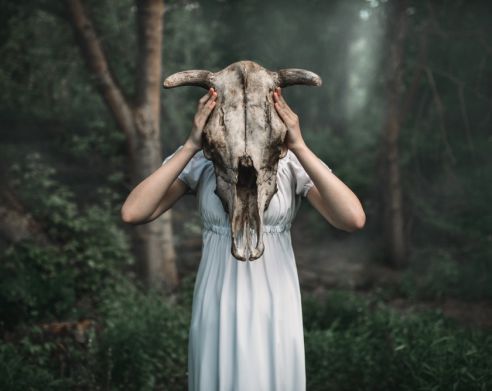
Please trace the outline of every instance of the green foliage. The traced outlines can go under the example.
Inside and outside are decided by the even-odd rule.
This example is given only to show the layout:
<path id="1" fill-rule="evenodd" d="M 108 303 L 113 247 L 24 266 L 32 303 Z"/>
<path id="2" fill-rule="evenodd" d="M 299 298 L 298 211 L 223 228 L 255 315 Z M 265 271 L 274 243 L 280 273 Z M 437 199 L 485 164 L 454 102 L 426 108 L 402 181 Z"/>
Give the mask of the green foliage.
<path id="1" fill-rule="evenodd" d="M 186 388 L 187 344 L 188 336 L 189 314 L 188 309 L 173 305 L 158 292 L 151 292 L 144 294 L 127 284 L 119 287 L 105 298 L 101 306 L 101 315 L 104 320 L 104 329 L 98 341 L 98 366 L 97 373 L 100 384 L 106 384 L 120 390 L 152 390 L 164 386 L 168 390 L 181 390 Z"/>
<path id="2" fill-rule="evenodd" d="M 413 300 L 437 300 L 449 297 L 468 300 L 492 299 L 492 265 L 491 258 L 483 257 L 481 252 L 461 258 L 459 254 L 443 249 L 437 249 L 430 247 L 414 252 L 408 269 L 404 271 L 401 284 L 393 288 L 393 294 L 409 298 Z"/>
<path id="3" fill-rule="evenodd" d="M 89 80 L 78 50 L 74 43 L 73 34 L 69 25 L 63 21 L 58 10 L 32 2 L 27 4 L 16 4 L 16 12 L 11 11 L 4 26 L 8 34 L 5 40 L 0 43 L 0 56 L 4 59 L 0 66 L 0 107 L 21 118 L 53 119 L 84 118 L 106 115 L 102 102 Z"/>
<path id="4" fill-rule="evenodd" d="M 37 363 L 28 362 L 26 359 L 29 353 L 26 349 L 17 347 L 11 344 L 6 344 L 0 343 L 0 389 L 7 391 L 22 390 L 65 390 L 67 385 L 64 381 L 57 378 L 56 374 Z M 32 345 L 31 350 L 35 350 L 34 354 L 39 358 L 43 358 L 48 359 L 47 348 L 43 348 L 42 346 Z"/>
<path id="5" fill-rule="evenodd" d="M 119 278 L 118 283 L 99 291 L 100 302 L 97 307 L 97 319 L 99 332 L 90 334 L 85 344 L 77 343 L 71 336 L 48 339 L 42 336 L 39 328 L 32 327 L 22 331 L 27 334 L 17 343 L 0 343 L 0 386 L 1 390 L 32 389 L 68 389 L 74 387 L 95 390 L 109 389 L 114 390 L 152 390 L 156 389 L 177 390 L 185 390 L 187 381 L 186 369 L 189 314 L 188 308 L 173 305 L 158 292 L 141 293 L 130 280 Z"/>
<path id="6" fill-rule="evenodd" d="M 34 217 L 45 229 L 47 243 L 37 243 L 31 240 L 21 241 L 6 248 L 0 264 L 0 304 L 2 308 L 2 324 L 7 327 L 14 327 L 18 322 L 79 316 L 91 310 L 87 301 L 97 299 L 99 290 L 113 281 L 116 275 L 132 262 L 126 237 L 117 224 L 113 195 L 109 189 L 100 189 L 101 205 L 92 205 L 83 209 L 75 203 L 73 193 L 65 186 L 57 182 L 54 169 L 42 161 L 38 154 L 26 156 L 25 163 L 12 167 L 12 173 L 16 176 L 15 184 Z M 81 306 L 76 304 L 87 302 Z"/>
<path id="7" fill-rule="evenodd" d="M 390 309 L 373 297 L 365 299 L 348 292 L 332 292 L 323 299 L 304 298 L 303 308 L 308 390 L 346 390 L 483 390 L 492 387 L 492 376 L 489 369 L 492 364 L 492 338 L 490 334 L 460 328 L 437 313 L 400 313 Z M 154 292 L 144 293 L 135 288 L 132 282 L 123 278 L 113 287 L 101 290 L 98 308 L 98 321 L 102 329 L 90 337 L 85 346 L 68 339 L 53 341 L 40 338 L 38 329 L 32 328 L 18 343 L 0 343 L 0 387 L 10 391 L 21 385 L 25 389 L 65 389 L 73 387 L 97 390 L 151 390 L 155 389 L 178 390 L 186 389 L 187 347 L 190 308 L 180 296 L 175 304 Z M 190 294 L 189 286 L 182 292 L 185 296 Z"/>
<path id="8" fill-rule="evenodd" d="M 5 390 L 39 390 L 44 389 L 55 390 L 82 389 L 101 390 L 94 375 L 98 366 L 96 361 L 97 355 L 93 341 L 95 332 L 88 333 L 87 340 L 84 344 L 77 342 L 73 336 L 68 335 L 49 338 L 39 326 L 31 326 L 22 329 L 22 338 L 9 342 L 0 342 L 0 362 L 2 363 L 0 371 L 0 389 Z"/>
<path id="9" fill-rule="evenodd" d="M 310 305 L 305 308 L 305 337 L 308 390 L 315 390 L 467 390 L 484 390 L 492 387 L 492 377 L 490 370 L 492 363 L 492 337 L 488 334 L 458 328 L 435 313 L 413 314 L 401 314 L 383 306 L 376 301 L 367 302 L 350 294 L 341 292 L 328 295 L 320 304 L 309 298 Z"/>

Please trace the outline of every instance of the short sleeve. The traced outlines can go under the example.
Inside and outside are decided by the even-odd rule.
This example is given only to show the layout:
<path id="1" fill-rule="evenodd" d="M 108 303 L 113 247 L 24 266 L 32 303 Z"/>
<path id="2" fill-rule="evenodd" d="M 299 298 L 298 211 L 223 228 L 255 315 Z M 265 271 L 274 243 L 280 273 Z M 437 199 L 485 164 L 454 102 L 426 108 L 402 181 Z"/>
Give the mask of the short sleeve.
<path id="1" fill-rule="evenodd" d="M 295 154 L 289 151 L 290 153 L 290 161 L 291 169 L 293 173 L 296 183 L 296 194 L 306 197 L 309 190 L 314 184 L 302 165 L 297 158 Z M 320 159 L 321 163 L 328 168 L 331 173 L 332 169 L 325 163 Z"/>
<path id="2" fill-rule="evenodd" d="M 206 163 L 206 160 L 204 156 L 202 151 L 198 151 L 190 160 L 177 177 L 186 184 L 190 189 L 190 193 L 195 193 L 202 173 Z M 162 164 L 163 165 L 178 151 L 184 146 L 180 145 L 172 154 L 165 158 Z"/>

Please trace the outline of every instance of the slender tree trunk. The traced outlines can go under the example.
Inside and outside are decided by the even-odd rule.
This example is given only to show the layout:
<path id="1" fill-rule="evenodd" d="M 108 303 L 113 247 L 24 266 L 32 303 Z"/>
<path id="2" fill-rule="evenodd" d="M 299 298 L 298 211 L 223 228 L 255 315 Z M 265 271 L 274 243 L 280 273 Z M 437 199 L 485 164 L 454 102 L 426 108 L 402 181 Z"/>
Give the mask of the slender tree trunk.
<path id="1" fill-rule="evenodd" d="M 164 1 L 160 0 L 137 0 L 137 18 L 139 47 L 137 60 L 136 95 L 135 101 L 131 102 L 124 95 L 109 67 L 107 59 L 94 28 L 81 0 L 66 0 L 75 34 L 80 47 L 89 69 L 96 78 L 100 92 L 119 127 L 126 137 L 129 159 L 129 176 L 133 187 L 157 169 L 162 161 L 160 135 L 160 91 Z M 171 210 L 149 224 L 138 225 L 133 228 L 133 238 L 134 250 L 138 263 L 138 271 L 145 284 L 149 287 L 171 290 L 177 286 L 178 282 L 172 227 Z"/>
<path id="2" fill-rule="evenodd" d="M 400 176 L 398 143 L 401 124 L 400 122 L 402 107 L 403 83 L 402 79 L 403 69 L 403 50 L 407 27 L 406 1 L 400 0 L 388 4 L 389 11 L 387 18 L 386 47 L 388 48 L 386 70 L 386 88 L 387 100 L 386 104 L 387 110 L 383 133 L 383 151 L 384 157 L 383 161 L 384 205 L 384 226 L 386 243 L 390 258 L 390 263 L 395 266 L 400 267 L 406 264 L 406 247 L 404 231 L 404 219 L 402 201 L 402 193 Z"/>

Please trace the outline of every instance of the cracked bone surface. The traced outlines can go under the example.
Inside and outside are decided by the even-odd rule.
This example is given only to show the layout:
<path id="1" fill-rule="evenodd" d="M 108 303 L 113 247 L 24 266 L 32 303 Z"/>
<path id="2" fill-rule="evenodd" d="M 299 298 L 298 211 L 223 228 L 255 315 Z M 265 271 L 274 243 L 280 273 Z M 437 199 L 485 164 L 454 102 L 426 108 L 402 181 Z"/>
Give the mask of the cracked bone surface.
<path id="1" fill-rule="evenodd" d="M 164 88 L 172 88 L 180 86 L 196 86 L 207 88 L 213 87 L 218 94 L 216 107 L 208 119 L 203 131 L 203 150 L 205 157 L 213 162 L 216 178 L 216 187 L 215 191 L 228 215 L 232 235 L 231 252 L 235 258 L 242 261 L 259 259 L 264 252 L 263 236 L 264 226 L 263 215 L 277 189 L 276 177 L 278 165 L 287 129 L 274 108 L 272 94 L 276 87 L 285 87 L 298 84 L 318 86 L 322 84 L 320 77 L 312 72 L 301 69 L 282 69 L 278 71 L 269 71 L 253 61 L 239 61 L 217 72 L 212 72 L 205 70 L 189 70 L 175 73 L 164 80 Z"/>

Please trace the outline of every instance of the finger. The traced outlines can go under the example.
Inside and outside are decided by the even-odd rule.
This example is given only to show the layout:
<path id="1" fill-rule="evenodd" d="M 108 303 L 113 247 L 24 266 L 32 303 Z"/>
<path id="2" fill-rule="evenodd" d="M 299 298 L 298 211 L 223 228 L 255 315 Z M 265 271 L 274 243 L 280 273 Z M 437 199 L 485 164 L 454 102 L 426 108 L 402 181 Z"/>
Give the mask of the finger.
<path id="1" fill-rule="evenodd" d="M 207 94 L 200 98 L 199 102 L 200 104 L 204 104 L 209 98 L 213 93 L 214 91 L 215 90 L 211 87 L 210 87 Z"/>
<path id="2" fill-rule="evenodd" d="M 217 99 L 217 95 L 218 96 L 216 91 L 212 91 L 210 97 L 209 95 L 209 99 L 205 102 L 207 103 L 213 101 L 215 101 Z"/>
<path id="3" fill-rule="evenodd" d="M 288 109 L 289 107 L 287 103 L 283 97 L 280 93 L 280 88 L 277 88 L 277 91 L 274 92 L 274 100 L 280 103 L 281 106 L 286 106 Z"/>
<path id="4" fill-rule="evenodd" d="M 276 87 L 273 92 L 274 95 L 280 99 L 282 95 L 281 94 L 281 89 L 280 87 Z"/>
<path id="5" fill-rule="evenodd" d="M 287 106 L 288 106 L 287 103 L 282 95 L 279 93 L 279 98 L 280 102 L 281 102 Z"/>
<path id="6" fill-rule="evenodd" d="M 215 107 L 215 106 L 217 102 L 217 94 L 215 91 L 206 103 L 205 106 L 207 109 L 211 109 L 211 108 Z M 207 113 L 210 113 L 208 112 L 212 110 L 207 110 Z"/>
<path id="7" fill-rule="evenodd" d="M 210 114 L 210 113 L 216 105 L 217 102 L 211 98 L 206 104 L 205 106 L 205 110 L 207 115 Z"/>
<path id="8" fill-rule="evenodd" d="M 276 103 L 277 103 L 279 108 L 281 109 L 286 113 L 292 112 L 292 111 L 285 101 L 278 97 Z"/>
<path id="9" fill-rule="evenodd" d="M 276 110 L 283 120 L 286 119 L 287 119 L 287 114 L 285 110 L 278 101 L 277 103 L 276 101 L 275 106 Z"/>
<path id="10" fill-rule="evenodd" d="M 281 100 L 281 99 L 277 91 L 276 90 L 273 94 L 274 100 L 276 102 L 282 103 Z"/>
<path id="11" fill-rule="evenodd" d="M 284 122 L 287 123 L 294 122 L 295 120 L 295 114 L 289 109 L 279 103 L 275 103 L 275 108 L 276 106 L 277 111 Z"/>

